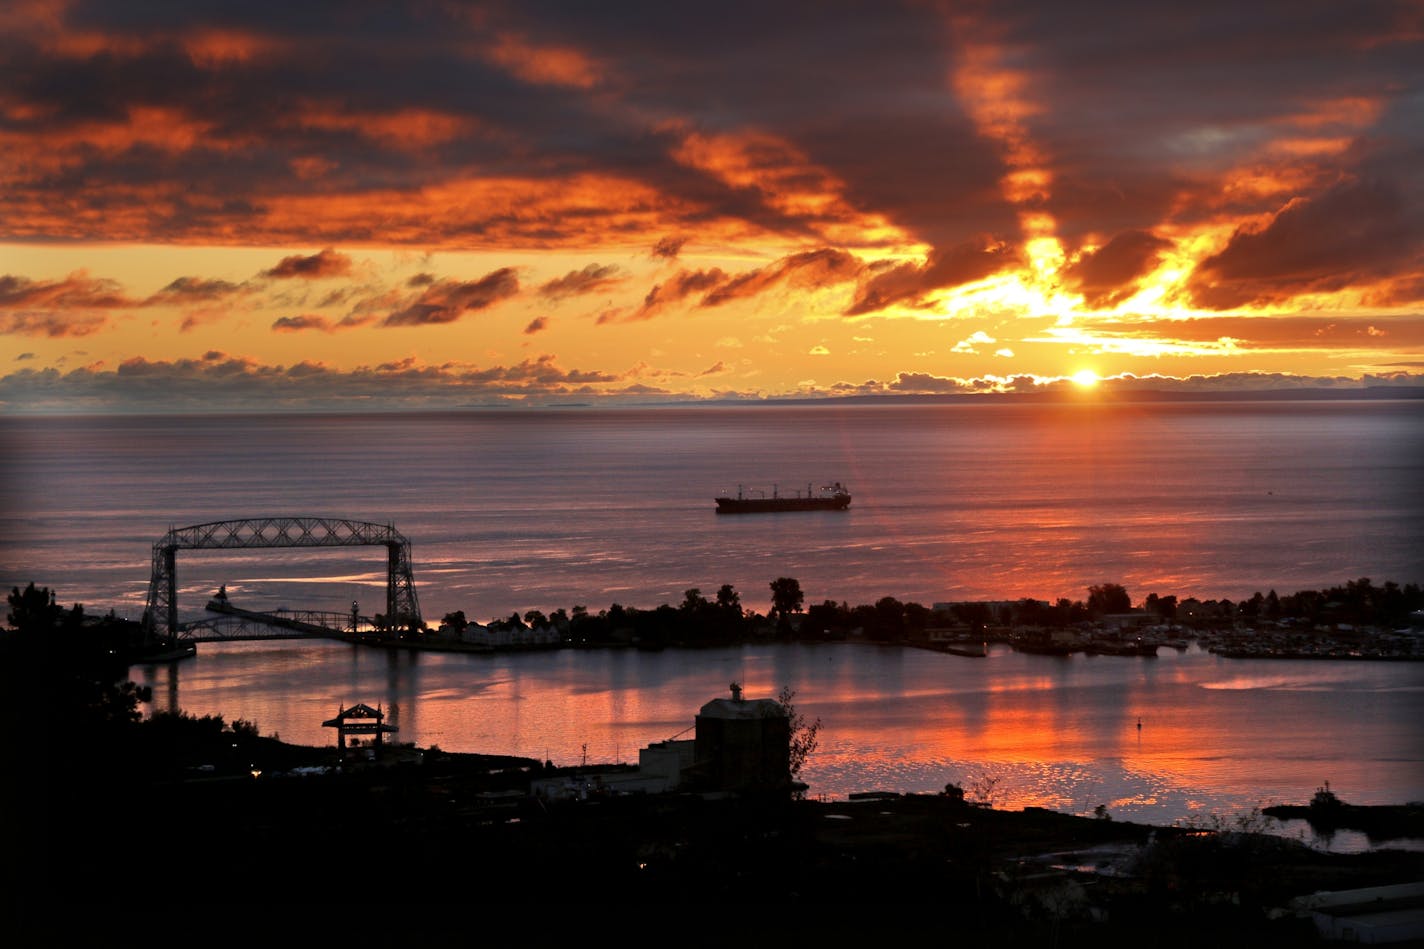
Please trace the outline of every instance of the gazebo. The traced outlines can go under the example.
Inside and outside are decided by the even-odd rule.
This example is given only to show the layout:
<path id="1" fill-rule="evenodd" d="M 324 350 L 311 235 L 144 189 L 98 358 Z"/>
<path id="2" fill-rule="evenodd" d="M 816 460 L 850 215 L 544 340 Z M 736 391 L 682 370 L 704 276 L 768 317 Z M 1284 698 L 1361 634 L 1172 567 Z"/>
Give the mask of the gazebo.
<path id="1" fill-rule="evenodd" d="M 347 736 L 371 735 L 370 743 L 378 746 L 383 745 L 383 735 L 399 731 L 396 727 L 384 723 L 384 712 L 379 708 L 374 708 L 362 702 L 348 708 L 341 709 L 335 718 L 323 722 L 323 727 L 335 727 L 338 731 L 338 747 L 344 750 L 347 746 Z M 352 743 L 359 744 L 359 740 Z"/>

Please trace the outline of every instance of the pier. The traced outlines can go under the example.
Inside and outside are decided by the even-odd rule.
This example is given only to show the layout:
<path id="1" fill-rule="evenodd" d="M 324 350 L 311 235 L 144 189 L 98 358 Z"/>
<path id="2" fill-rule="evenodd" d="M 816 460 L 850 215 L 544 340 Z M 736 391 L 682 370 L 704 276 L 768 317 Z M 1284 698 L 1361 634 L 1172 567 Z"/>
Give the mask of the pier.
<path id="1" fill-rule="evenodd" d="M 180 636 L 186 642 L 205 642 L 311 638 L 330 638 L 345 641 L 364 641 L 377 636 L 377 628 L 370 617 L 361 616 L 357 610 L 347 613 L 327 611 L 278 609 L 274 611 L 254 611 L 232 606 L 221 590 L 206 606 L 210 612 L 221 614 L 223 618 L 197 620 L 182 624 Z"/>

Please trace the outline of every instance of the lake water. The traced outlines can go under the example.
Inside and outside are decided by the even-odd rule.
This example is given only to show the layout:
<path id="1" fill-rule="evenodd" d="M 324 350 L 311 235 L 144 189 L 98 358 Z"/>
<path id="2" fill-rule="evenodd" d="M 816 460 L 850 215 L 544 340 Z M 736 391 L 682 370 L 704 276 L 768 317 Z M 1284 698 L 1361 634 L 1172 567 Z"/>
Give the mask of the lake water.
<path id="1" fill-rule="evenodd" d="M 956 599 L 1083 598 L 1093 583 L 1121 582 L 1137 602 L 1150 593 L 1236 600 L 1273 589 L 1282 594 L 1359 579 L 1424 583 L 1424 401 L 1296 403 L 681 408 L 324 416 L 0 418 L 0 583 L 48 585 L 62 599 L 137 617 L 145 605 L 153 543 L 170 527 L 266 515 L 321 515 L 392 524 L 411 541 L 420 605 L 429 620 L 458 609 L 479 621 L 534 609 L 677 604 L 690 587 L 710 594 L 730 582 L 749 609 L 767 610 L 772 579 L 797 577 L 809 602 L 871 603 L 886 595 L 923 604 Z M 380 548 L 182 552 L 177 568 L 184 615 L 195 615 L 220 583 L 249 607 L 377 611 L 383 604 L 386 565 Z M 855 495 L 850 511 L 718 517 L 712 498 L 739 485 L 789 491 L 844 481 Z"/>
<path id="2" fill-rule="evenodd" d="M 1138 603 L 1148 594 L 1240 599 L 1273 589 L 1282 594 L 1357 580 L 1424 582 L 1424 401 L 1091 405 L 769 406 L 344 415 L 0 418 L 0 585 L 48 585 L 62 602 L 138 618 L 146 601 L 153 544 L 171 527 L 271 515 L 319 515 L 392 524 L 409 539 L 421 609 L 429 622 L 457 609 L 479 622 L 531 609 L 653 607 L 732 583 L 747 608 L 766 612 L 773 578 L 797 577 L 809 603 L 1084 597 L 1090 584 L 1120 582 Z M 318 642 L 204 645 L 197 659 L 151 672 L 162 701 L 252 722 L 289 740 L 325 744 L 319 723 L 353 701 L 383 702 L 400 714 L 401 739 L 459 750 L 552 757 L 557 763 L 636 758 L 637 747 L 690 727 L 697 709 L 738 676 L 755 696 L 790 686 L 824 725 L 822 744 L 804 775 L 814 794 L 834 797 L 853 790 L 940 790 L 948 780 L 992 786 L 999 801 L 1173 819 L 1249 808 L 1269 799 L 1303 801 L 1325 780 L 1355 804 L 1424 798 L 1417 738 L 1421 687 L 1418 664 L 1249 662 L 1167 650 L 1155 660 L 996 654 L 985 660 L 858 646 L 691 653 L 579 652 L 490 657 L 387 654 Z M 220 584 L 242 607 L 379 611 L 384 607 L 385 554 L 378 548 L 180 552 L 179 614 L 194 619 Z M 790 492 L 831 481 L 848 483 L 855 497 L 848 512 L 718 517 L 712 498 L 739 485 Z"/>

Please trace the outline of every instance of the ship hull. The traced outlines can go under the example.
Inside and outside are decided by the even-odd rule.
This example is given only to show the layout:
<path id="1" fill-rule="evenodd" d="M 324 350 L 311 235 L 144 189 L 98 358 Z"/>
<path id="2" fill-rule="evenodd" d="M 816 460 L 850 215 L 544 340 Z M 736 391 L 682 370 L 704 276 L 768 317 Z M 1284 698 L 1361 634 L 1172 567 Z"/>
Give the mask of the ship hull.
<path id="1" fill-rule="evenodd" d="M 843 510 L 848 509 L 851 499 L 848 495 L 831 498 L 741 498 L 721 497 L 716 499 L 718 514 L 735 514 Z"/>

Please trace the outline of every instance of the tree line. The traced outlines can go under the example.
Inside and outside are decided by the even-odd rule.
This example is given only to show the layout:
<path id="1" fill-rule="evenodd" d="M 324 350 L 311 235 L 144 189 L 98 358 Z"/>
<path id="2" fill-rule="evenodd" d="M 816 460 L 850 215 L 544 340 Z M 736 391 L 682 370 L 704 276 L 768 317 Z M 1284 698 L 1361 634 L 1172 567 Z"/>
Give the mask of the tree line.
<path id="1" fill-rule="evenodd" d="M 1346 625 L 1397 628 L 1408 626 L 1414 613 L 1424 608 L 1424 593 L 1418 584 L 1374 583 L 1367 577 L 1319 590 L 1304 590 L 1280 597 L 1274 589 L 1241 600 L 1184 598 L 1150 593 L 1137 605 L 1122 584 L 1107 582 L 1090 586 L 1082 599 L 991 601 L 967 601 L 932 607 L 886 595 L 870 604 L 855 605 L 828 599 L 808 605 L 798 579 L 782 576 L 769 583 L 769 606 L 764 614 L 744 607 L 739 591 L 724 583 L 711 598 L 697 588 L 686 589 L 682 602 L 646 609 L 615 603 L 596 613 L 581 605 L 547 614 L 537 609 L 493 619 L 486 625 L 497 630 L 556 629 L 563 643 L 578 646 L 633 644 L 654 648 L 671 645 L 727 645 L 759 640 L 834 641 L 855 637 L 883 643 L 910 642 L 924 638 L 931 629 L 962 626 L 977 634 L 992 626 L 1065 628 L 1097 621 L 1112 614 L 1143 613 L 1158 621 L 1198 630 L 1285 621 L 1314 626 Z M 458 636 L 470 625 L 462 610 L 445 615 L 441 628 Z"/>

